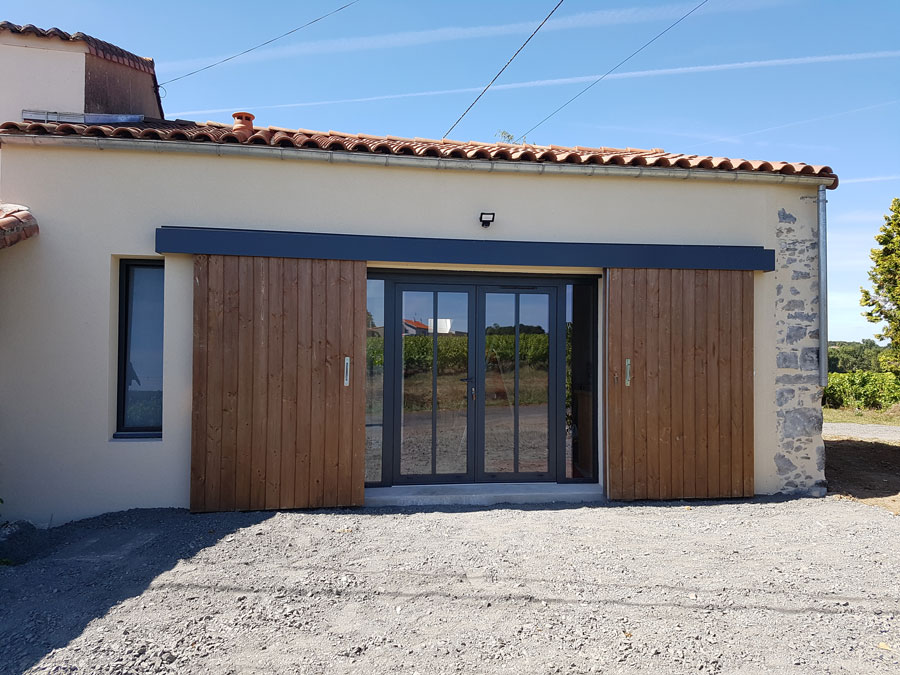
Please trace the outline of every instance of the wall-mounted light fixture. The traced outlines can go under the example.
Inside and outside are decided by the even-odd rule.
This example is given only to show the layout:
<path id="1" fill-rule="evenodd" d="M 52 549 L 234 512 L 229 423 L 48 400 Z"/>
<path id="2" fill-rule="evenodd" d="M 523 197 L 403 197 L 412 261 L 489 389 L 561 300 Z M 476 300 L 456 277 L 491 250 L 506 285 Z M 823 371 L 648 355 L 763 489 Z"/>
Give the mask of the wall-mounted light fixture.
<path id="1" fill-rule="evenodd" d="M 495 218 L 495 213 L 491 212 L 481 212 L 479 219 L 482 227 L 487 229 L 492 224 Z"/>

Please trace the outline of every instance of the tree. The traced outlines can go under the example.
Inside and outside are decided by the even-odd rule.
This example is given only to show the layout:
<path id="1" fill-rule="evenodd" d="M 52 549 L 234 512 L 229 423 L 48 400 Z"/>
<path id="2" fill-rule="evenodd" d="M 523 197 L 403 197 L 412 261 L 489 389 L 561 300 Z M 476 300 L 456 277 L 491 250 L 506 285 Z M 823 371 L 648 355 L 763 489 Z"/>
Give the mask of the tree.
<path id="1" fill-rule="evenodd" d="M 889 341 L 888 348 L 879 357 L 883 367 L 888 370 L 900 370 L 900 199 L 894 198 L 891 203 L 890 214 L 884 216 L 885 223 L 875 237 L 879 247 L 871 250 L 870 257 L 874 264 L 868 275 L 872 286 L 871 290 L 861 288 L 861 305 L 867 309 L 863 313 L 867 320 L 873 323 L 883 324 L 881 331 L 874 336 L 878 339 L 885 339 Z"/>

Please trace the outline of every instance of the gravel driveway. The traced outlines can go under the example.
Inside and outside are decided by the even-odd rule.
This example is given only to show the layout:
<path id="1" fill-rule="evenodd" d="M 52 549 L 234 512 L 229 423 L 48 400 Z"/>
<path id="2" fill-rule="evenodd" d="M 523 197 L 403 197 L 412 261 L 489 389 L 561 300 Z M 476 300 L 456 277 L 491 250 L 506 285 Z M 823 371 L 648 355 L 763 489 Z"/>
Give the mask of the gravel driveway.
<path id="1" fill-rule="evenodd" d="M 845 438 L 870 441 L 876 441 L 900 444 L 900 426 L 869 424 L 843 423 L 825 422 L 822 434 L 825 439 L 841 439 Z"/>
<path id="2" fill-rule="evenodd" d="M 856 502 L 827 498 L 686 504 L 682 502 L 613 506 L 422 510 L 375 510 L 193 515 L 177 510 L 141 510 L 112 514 L 18 537 L 15 550 L 30 561 L 0 570 L 0 671 L 63 673 L 585 673 L 900 673 L 900 517 Z"/>

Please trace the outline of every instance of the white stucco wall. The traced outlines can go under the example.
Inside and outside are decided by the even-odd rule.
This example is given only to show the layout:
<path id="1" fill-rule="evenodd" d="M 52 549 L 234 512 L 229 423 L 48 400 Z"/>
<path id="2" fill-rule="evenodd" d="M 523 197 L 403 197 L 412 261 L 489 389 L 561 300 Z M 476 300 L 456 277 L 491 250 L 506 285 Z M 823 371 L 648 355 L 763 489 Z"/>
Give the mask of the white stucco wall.
<path id="1" fill-rule="evenodd" d="M 30 205 L 40 224 L 41 235 L 1 253 L 0 264 L 0 340 L 4 356 L 0 382 L 0 494 L 6 501 L 2 517 L 55 523 L 121 508 L 188 505 L 192 325 L 192 269 L 190 255 L 166 255 L 165 283 L 164 431 L 162 440 L 111 441 L 115 415 L 117 258 L 153 256 L 155 228 L 167 225 L 487 239 L 754 245 L 776 248 L 777 210 L 787 208 L 805 226 L 815 225 L 815 202 L 800 197 L 816 195 L 815 184 L 797 186 L 602 177 L 519 175 L 425 169 L 401 169 L 263 159 L 12 145 L 3 145 L 0 199 Z M 778 447 L 775 419 L 775 274 L 755 274 L 755 475 L 758 494 L 783 489 L 773 458 Z M 496 224 L 486 231 L 476 220 L 480 211 L 496 211 Z"/>
<path id="2" fill-rule="evenodd" d="M 83 43 L 69 43 L 56 39 L 14 34 L 5 31 L 0 34 L 0 122 L 11 121 L 22 122 L 22 109 L 31 109 L 61 112 L 84 112 L 85 56 L 87 48 Z"/>

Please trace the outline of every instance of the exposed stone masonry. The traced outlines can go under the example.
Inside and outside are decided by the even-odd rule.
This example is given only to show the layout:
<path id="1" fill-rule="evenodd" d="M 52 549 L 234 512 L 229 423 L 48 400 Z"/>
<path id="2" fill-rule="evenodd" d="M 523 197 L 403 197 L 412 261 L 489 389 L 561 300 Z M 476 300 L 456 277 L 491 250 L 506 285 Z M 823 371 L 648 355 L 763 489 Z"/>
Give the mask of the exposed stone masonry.
<path id="1" fill-rule="evenodd" d="M 783 208 L 778 214 L 775 281 L 776 285 L 775 316 L 776 342 L 776 421 L 779 443 L 774 459 L 781 486 L 780 491 L 821 496 L 826 491 L 824 445 L 822 439 L 822 388 L 819 383 L 819 318 L 818 233 L 816 220 L 797 219 Z"/>

